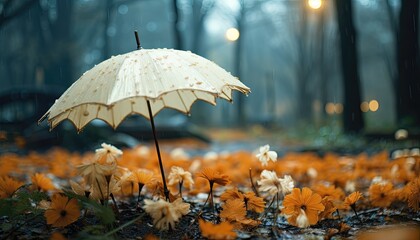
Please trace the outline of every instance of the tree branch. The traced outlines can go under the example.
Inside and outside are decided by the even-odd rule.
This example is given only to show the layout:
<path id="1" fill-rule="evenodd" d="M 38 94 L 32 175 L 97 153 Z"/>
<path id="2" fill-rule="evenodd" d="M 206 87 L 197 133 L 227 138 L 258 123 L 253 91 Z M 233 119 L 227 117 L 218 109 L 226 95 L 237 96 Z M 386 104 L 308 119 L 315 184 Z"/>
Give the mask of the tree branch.
<path id="1" fill-rule="evenodd" d="M 0 28 L 2 27 L 15 18 L 19 16 L 24 13 L 32 7 L 32 5 L 38 2 L 38 0 L 28 0 L 17 8 L 17 9 L 9 14 L 5 14 L 7 13 L 7 9 L 9 6 L 11 2 L 12 1 L 6 1 L 4 5 L 4 8 L 1 14 L 0 15 Z"/>

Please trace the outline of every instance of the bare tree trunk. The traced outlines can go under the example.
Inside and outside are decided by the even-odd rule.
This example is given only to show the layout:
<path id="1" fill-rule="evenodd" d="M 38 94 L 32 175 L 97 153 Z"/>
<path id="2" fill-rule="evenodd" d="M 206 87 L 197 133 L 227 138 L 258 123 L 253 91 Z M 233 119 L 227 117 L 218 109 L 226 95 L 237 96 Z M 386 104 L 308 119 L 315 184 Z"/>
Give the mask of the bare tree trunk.
<path id="1" fill-rule="evenodd" d="M 358 66 L 357 50 L 356 39 L 357 41 L 355 29 L 353 24 L 352 1 L 348 0 L 335 0 L 340 38 L 341 52 L 341 63 L 344 83 L 343 126 L 345 132 L 350 133 L 356 133 L 361 131 L 364 127 L 364 122 L 360 107 L 361 99 L 360 82 Z"/>
<path id="2" fill-rule="evenodd" d="M 28 11 L 31 7 L 37 3 L 38 3 L 38 0 L 28 0 L 18 6 L 13 6 L 12 1 L 13 0 L 5 0 L 2 4 L 2 10 L 0 13 L 0 28 L 2 27 L 15 18 L 19 16 Z M 13 9 L 10 11 L 8 10 Z"/>
<path id="3" fill-rule="evenodd" d="M 203 55 L 201 49 L 202 42 L 204 33 L 204 23 L 209 11 L 214 5 L 214 0 L 211 1 L 208 5 L 209 6 L 203 6 L 203 1 L 201 0 L 192 0 L 193 18 L 193 31 L 192 52 L 193 52 L 199 55 Z"/>
<path id="4" fill-rule="evenodd" d="M 107 60 L 105 59 L 109 58 L 109 45 L 108 29 L 110 24 L 111 16 L 111 11 L 113 4 L 113 0 L 106 0 L 104 15 L 104 26 L 103 35 L 104 45 L 102 51 L 102 56 L 103 60 Z"/>
<path id="5" fill-rule="evenodd" d="M 242 61 L 242 57 L 244 41 L 244 29 L 243 24 L 245 20 L 246 11 L 245 6 L 244 0 L 240 0 L 240 12 L 237 18 L 237 30 L 239 31 L 240 35 L 239 39 L 235 42 L 234 59 L 234 73 L 240 80 L 242 77 L 241 71 Z M 244 110 L 245 105 L 244 104 L 244 98 L 243 94 L 240 94 L 235 91 L 235 95 L 237 110 L 237 114 L 236 118 L 237 122 L 242 127 L 246 122 Z"/>
<path id="6" fill-rule="evenodd" d="M 181 30 L 179 26 L 179 11 L 178 2 L 177 0 L 173 0 L 172 3 L 173 10 L 174 16 L 173 22 L 174 34 L 174 48 L 179 50 L 183 50 L 184 48 L 182 40 L 182 34 Z"/>
<path id="7" fill-rule="evenodd" d="M 401 0 L 401 9 L 399 19 L 399 31 L 397 40 L 397 56 L 399 80 L 397 83 L 397 105 L 397 115 L 398 123 L 401 127 L 412 126 L 419 126 L 420 122 L 420 91 L 419 60 L 418 52 L 419 52 L 418 38 L 417 31 L 419 30 L 418 26 L 419 10 L 419 1 L 413 1 Z"/>

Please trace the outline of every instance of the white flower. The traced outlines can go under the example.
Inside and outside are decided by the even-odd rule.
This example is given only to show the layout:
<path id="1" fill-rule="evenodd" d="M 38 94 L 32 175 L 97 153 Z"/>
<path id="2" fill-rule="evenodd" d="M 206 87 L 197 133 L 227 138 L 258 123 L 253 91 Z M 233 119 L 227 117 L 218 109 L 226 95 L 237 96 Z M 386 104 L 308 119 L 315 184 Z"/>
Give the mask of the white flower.
<path id="1" fill-rule="evenodd" d="M 309 221 L 304 210 L 302 209 L 300 209 L 301 212 L 296 219 L 296 223 L 299 228 L 306 228 L 310 226 Z"/>
<path id="2" fill-rule="evenodd" d="M 396 164 L 394 164 L 391 168 L 390 174 L 392 179 L 393 178 L 394 179 L 398 177 L 399 166 Z"/>
<path id="3" fill-rule="evenodd" d="M 268 161 L 270 160 L 274 162 L 278 161 L 277 160 L 277 153 L 274 151 L 270 151 L 270 147 L 268 144 L 259 148 L 259 154 L 256 155 L 256 156 L 262 164 L 262 166 L 264 166 L 268 165 Z"/>
<path id="4" fill-rule="evenodd" d="M 173 149 L 170 153 L 171 158 L 177 160 L 184 160 L 189 158 L 189 157 L 185 150 L 181 148 L 177 148 Z"/>
<path id="5" fill-rule="evenodd" d="M 148 157 L 150 155 L 150 151 L 149 147 L 145 146 L 140 146 L 135 149 L 135 153 L 139 156 L 144 157 Z"/>
<path id="6" fill-rule="evenodd" d="M 404 169 L 405 167 L 406 172 L 410 172 L 413 171 L 414 167 L 416 163 L 416 159 L 412 157 L 408 157 L 407 159 L 406 157 L 406 160 L 404 164 Z"/>
<path id="7" fill-rule="evenodd" d="M 203 157 L 204 160 L 207 161 L 213 161 L 217 160 L 219 156 L 218 155 L 216 152 L 210 151 L 211 152 L 207 152 Z"/>
<path id="8" fill-rule="evenodd" d="M 193 172 L 193 173 L 198 171 L 201 167 L 201 165 L 202 165 L 200 160 L 198 159 L 194 159 L 196 160 L 193 160 L 188 170 L 190 171 L 188 172 Z"/>
<path id="9" fill-rule="evenodd" d="M 168 230 L 170 225 L 173 230 L 176 224 L 182 216 L 188 214 L 190 206 L 190 204 L 183 202 L 181 198 L 177 198 L 174 202 L 170 203 L 160 199 L 157 201 L 148 200 L 148 199 L 144 200 L 145 204 L 144 209 L 153 219 L 153 223 L 156 228 L 160 230 Z"/>
<path id="10" fill-rule="evenodd" d="M 294 182 L 291 176 L 289 175 L 285 175 L 283 179 L 281 178 L 279 178 L 280 183 L 282 192 L 284 195 L 292 192 L 292 191 L 294 187 Z"/>
<path id="11" fill-rule="evenodd" d="M 380 176 L 376 176 L 372 179 L 371 184 L 371 185 L 378 184 L 384 185 L 388 183 L 388 181 L 384 179 Z"/>
<path id="12" fill-rule="evenodd" d="M 420 156 L 420 149 L 418 148 L 413 148 L 412 150 L 411 148 L 410 155 L 413 156 Z"/>
<path id="13" fill-rule="evenodd" d="M 101 144 L 102 148 L 96 150 L 96 159 L 99 160 L 100 160 L 105 157 L 106 162 L 107 164 L 111 164 L 116 163 L 116 159 L 122 155 L 123 153 L 121 150 L 109 144 L 103 143 Z"/>
<path id="14" fill-rule="evenodd" d="M 287 175 L 282 179 L 283 178 L 278 178 L 275 172 L 273 171 L 263 170 L 260 176 L 261 180 L 257 182 L 259 186 L 258 190 L 263 192 L 267 192 L 272 195 L 276 194 L 277 193 L 281 193 L 286 194 L 291 192 L 294 187 L 294 183 L 292 178 L 288 175 Z"/>
<path id="15" fill-rule="evenodd" d="M 307 174 L 310 178 L 315 179 L 318 175 L 318 173 L 316 169 L 312 167 L 311 167 L 307 169 Z"/>
<path id="16" fill-rule="evenodd" d="M 281 188 L 279 179 L 277 177 L 276 173 L 273 171 L 263 170 L 260 176 L 261 180 L 256 182 L 259 186 L 259 189 L 257 190 L 264 192 L 268 192 L 272 195 L 273 195 L 281 191 Z"/>
<path id="17" fill-rule="evenodd" d="M 187 188 L 191 189 L 194 182 L 192 178 L 192 174 L 190 172 L 186 171 L 182 168 L 181 167 L 173 166 L 168 177 L 169 183 L 168 181 L 168 185 L 176 185 L 182 182 Z"/>
<path id="18" fill-rule="evenodd" d="M 346 182 L 345 187 L 345 191 L 349 193 L 357 191 L 356 190 L 356 183 L 353 181 L 350 180 Z"/>

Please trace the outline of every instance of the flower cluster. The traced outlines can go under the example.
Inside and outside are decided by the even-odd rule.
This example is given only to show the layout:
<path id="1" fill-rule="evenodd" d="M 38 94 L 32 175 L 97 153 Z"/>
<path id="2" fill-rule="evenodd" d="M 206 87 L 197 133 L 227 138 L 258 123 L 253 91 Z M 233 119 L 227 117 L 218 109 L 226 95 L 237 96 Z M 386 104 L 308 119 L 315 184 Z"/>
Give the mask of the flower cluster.
<path id="1" fill-rule="evenodd" d="M 380 208 L 398 208 L 404 211 L 420 211 L 420 151 L 413 150 L 393 155 L 394 159 L 390 159 L 388 151 L 372 155 L 340 156 L 329 152 L 322 157 L 312 153 L 288 153 L 280 157 L 266 145 L 259 148 L 257 154 L 244 151 L 215 153 L 211 152 L 202 156 L 191 157 L 180 147 L 169 153 L 162 153 L 168 175 L 168 185 L 171 191 L 169 199 L 165 202 L 163 186 L 154 151 L 145 145 L 122 151 L 112 145 L 104 144 L 95 153 L 77 154 L 55 149 L 45 154 L 31 153 L 25 156 L 6 154 L 0 156 L 0 200 L 14 199 L 21 191 L 38 192 L 46 195 L 47 199 L 37 202 L 32 200 L 31 204 L 44 211 L 45 223 L 58 228 L 62 228 L 75 222 L 88 212 L 87 208 L 70 195 L 61 194 L 59 190 L 70 186 L 74 193 L 104 206 L 112 205 L 114 210 L 118 215 L 118 202 L 124 202 L 136 204 L 134 209 L 143 208 L 145 213 L 151 216 L 154 228 L 165 231 L 178 228 L 177 223 L 186 215 L 195 215 L 190 226 L 199 225 L 203 237 L 228 239 L 237 237 L 237 230 L 259 228 L 266 219 L 276 223 L 281 217 L 291 225 L 301 228 L 308 228 L 326 219 L 334 219 L 340 223 L 338 231 L 348 231 L 349 226 L 344 223 L 342 216 L 353 215 L 362 223 L 364 216 L 357 213 L 357 209 Z M 208 196 L 199 213 L 190 210 L 190 203 L 204 196 Z M 211 222 L 200 218 L 205 211 L 211 211 L 213 217 Z"/>

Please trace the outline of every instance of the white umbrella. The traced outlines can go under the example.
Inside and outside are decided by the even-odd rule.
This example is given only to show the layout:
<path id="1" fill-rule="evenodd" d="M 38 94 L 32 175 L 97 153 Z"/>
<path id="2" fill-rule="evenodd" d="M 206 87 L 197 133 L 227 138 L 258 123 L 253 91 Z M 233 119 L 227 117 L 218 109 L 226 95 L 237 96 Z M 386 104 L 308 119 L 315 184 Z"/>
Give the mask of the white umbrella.
<path id="1" fill-rule="evenodd" d="M 218 97 L 231 101 L 233 89 L 248 95 L 250 89 L 229 73 L 214 63 L 204 58 L 190 52 L 170 49 L 140 49 L 140 42 L 136 31 L 135 34 L 139 50 L 113 57 L 100 63 L 85 73 L 65 91 L 40 120 L 41 122 L 46 116 L 52 129 L 64 120 L 69 119 L 79 131 L 93 119 L 100 119 L 106 122 L 115 129 L 128 115 L 139 114 L 149 119 L 151 123 L 158 155 L 165 191 L 167 191 L 165 178 L 158 145 L 153 118 L 162 108 L 172 108 L 188 114 L 192 105 L 197 100 L 202 100 L 215 105 Z"/>

